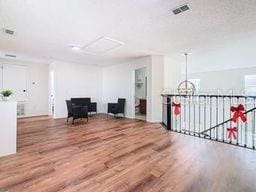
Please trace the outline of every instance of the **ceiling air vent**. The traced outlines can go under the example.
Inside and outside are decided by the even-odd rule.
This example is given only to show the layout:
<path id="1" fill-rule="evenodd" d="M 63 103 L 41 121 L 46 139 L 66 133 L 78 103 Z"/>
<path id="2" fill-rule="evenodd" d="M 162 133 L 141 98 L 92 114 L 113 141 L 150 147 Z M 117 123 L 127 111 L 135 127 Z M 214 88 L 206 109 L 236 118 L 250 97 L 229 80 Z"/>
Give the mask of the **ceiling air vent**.
<path id="1" fill-rule="evenodd" d="M 182 5 L 174 9 L 172 9 L 172 12 L 176 15 L 188 10 L 190 10 L 189 5 L 187 4 L 183 5 Z"/>
<path id="2" fill-rule="evenodd" d="M 9 54 L 5 54 L 6 57 L 9 57 L 16 58 L 16 55 Z"/>
<path id="3" fill-rule="evenodd" d="M 4 33 L 11 35 L 14 35 L 14 31 L 9 29 L 3 29 Z"/>

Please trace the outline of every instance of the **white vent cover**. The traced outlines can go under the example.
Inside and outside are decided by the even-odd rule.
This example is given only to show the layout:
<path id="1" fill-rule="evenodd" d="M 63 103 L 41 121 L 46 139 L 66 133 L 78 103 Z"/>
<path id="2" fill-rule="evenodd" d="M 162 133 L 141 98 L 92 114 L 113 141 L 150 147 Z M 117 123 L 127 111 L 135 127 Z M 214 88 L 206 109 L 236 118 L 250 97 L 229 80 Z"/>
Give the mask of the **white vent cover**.
<path id="1" fill-rule="evenodd" d="M 17 108 L 17 116 L 25 116 L 25 104 L 23 103 L 18 103 Z"/>
<path id="2" fill-rule="evenodd" d="M 120 41 L 107 37 L 102 37 L 98 39 L 83 47 L 82 46 L 82 50 L 86 53 L 95 55 L 102 54 L 106 53 L 107 52 L 117 48 L 123 45 L 124 43 Z"/>

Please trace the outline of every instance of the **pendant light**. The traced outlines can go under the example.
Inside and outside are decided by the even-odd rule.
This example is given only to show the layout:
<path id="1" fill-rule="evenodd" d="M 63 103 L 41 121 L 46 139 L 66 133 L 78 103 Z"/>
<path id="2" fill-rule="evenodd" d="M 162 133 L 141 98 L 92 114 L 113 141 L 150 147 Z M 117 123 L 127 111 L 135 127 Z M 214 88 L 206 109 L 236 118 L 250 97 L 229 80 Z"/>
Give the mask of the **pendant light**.
<path id="1" fill-rule="evenodd" d="M 188 53 L 184 53 L 185 59 L 185 80 L 180 83 L 179 84 L 177 90 L 180 95 L 194 95 L 195 91 L 196 91 L 195 86 L 191 81 L 188 81 Z"/>

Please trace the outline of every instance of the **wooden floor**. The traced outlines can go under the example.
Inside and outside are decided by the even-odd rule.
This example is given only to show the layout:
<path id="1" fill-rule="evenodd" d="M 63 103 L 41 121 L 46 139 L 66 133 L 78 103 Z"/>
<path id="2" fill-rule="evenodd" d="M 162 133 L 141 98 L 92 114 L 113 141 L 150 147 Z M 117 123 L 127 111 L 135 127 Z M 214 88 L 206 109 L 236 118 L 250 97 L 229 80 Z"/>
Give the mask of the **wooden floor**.
<path id="1" fill-rule="evenodd" d="M 72 192 L 76 191 L 85 192 L 105 192 L 109 191 L 118 192 L 126 191 L 167 192 L 250 192 L 256 192 L 256 151 L 219 143 L 194 137 L 166 131 L 160 124 L 150 124 L 139 120 L 119 119 L 108 119 L 103 115 L 98 115 L 90 118 L 88 123 L 79 123 L 74 126 L 66 124 L 65 119 L 55 120 L 48 118 L 34 118 L 18 120 L 18 154 L 0 158 L 0 187 L 12 192 Z"/>

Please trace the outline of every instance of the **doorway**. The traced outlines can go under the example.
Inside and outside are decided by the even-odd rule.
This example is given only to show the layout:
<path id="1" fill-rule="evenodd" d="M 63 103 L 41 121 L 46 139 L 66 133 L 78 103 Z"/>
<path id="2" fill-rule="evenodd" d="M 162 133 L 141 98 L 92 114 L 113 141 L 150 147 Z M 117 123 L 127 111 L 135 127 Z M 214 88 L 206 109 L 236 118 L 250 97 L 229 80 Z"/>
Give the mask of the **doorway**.
<path id="1" fill-rule="evenodd" d="M 142 120 L 146 120 L 147 106 L 147 69 L 148 68 L 144 67 L 135 70 L 135 118 L 138 119 Z"/>
<path id="2" fill-rule="evenodd" d="M 54 71 L 50 71 L 49 76 L 49 114 L 50 116 L 54 116 L 55 112 L 55 107 L 54 92 Z"/>

